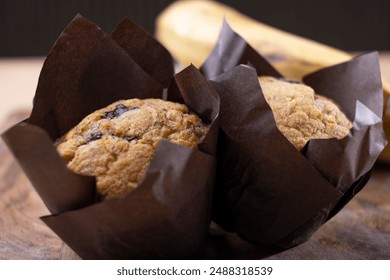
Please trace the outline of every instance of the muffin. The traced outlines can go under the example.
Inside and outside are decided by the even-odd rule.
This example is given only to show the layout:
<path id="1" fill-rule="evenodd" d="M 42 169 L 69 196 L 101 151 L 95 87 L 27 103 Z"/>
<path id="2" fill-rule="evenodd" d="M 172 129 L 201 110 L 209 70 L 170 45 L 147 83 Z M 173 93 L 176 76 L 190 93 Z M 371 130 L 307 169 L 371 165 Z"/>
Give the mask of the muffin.
<path id="1" fill-rule="evenodd" d="M 262 91 L 267 102 L 271 108 L 278 128 L 282 133 L 294 146 L 297 150 L 301 150 L 310 139 L 327 139 L 332 138 L 341 139 L 347 136 L 352 126 L 351 122 L 333 101 L 323 96 L 316 94 L 312 88 L 301 83 L 267 76 L 260 76 L 259 80 Z"/>
<path id="2" fill-rule="evenodd" d="M 143 178 L 160 140 L 165 139 L 184 146 L 195 149 L 202 140 L 207 132 L 207 127 L 197 115 L 189 111 L 186 105 L 158 99 L 130 99 L 118 101 L 87 116 L 77 125 L 57 141 L 56 146 L 60 155 L 67 163 L 68 168 L 77 174 L 95 176 L 98 194 L 103 198 L 107 198 L 124 195 L 135 188 Z"/>
<path id="3" fill-rule="evenodd" d="M 287 249 L 307 241 L 324 223 L 338 213 L 367 183 L 374 163 L 386 144 L 381 121 L 383 94 L 377 52 L 370 53 L 358 56 L 351 60 L 325 68 L 302 77 L 302 82 L 314 89 L 306 88 L 301 84 L 288 81 L 260 54 L 224 22 L 222 30 L 214 48 L 201 68 L 219 94 L 221 99 L 217 174 L 213 197 L 213 220 L 226 231 L 235 233 L 241 238 L 254 244 L 271 248 Z M 346 123 L 336 107 L 331 106 L 330 98 L 354 124 Z M 316 96 L 315 92 L 320 94 L 328 99 Z M 263 78 L 259 81 L 263 75 L 276 78 Z"/>

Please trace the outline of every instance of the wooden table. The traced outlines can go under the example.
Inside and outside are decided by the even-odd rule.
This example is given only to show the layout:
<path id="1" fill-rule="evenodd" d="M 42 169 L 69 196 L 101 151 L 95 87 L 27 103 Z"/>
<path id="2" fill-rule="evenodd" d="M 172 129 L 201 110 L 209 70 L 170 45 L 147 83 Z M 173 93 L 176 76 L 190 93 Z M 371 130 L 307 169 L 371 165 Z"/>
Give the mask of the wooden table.
<path id="1" fill-rule="evenodd" d="M 390 259 L 390 166 L 378 165 L 374 169 L 372 177 L 367 185 L 346 207 L 320 229 L 308 242 L 287 251 L 269 257 L 269 259 Z M 49 213 L 38 195 L 8 150 L 3 141 L 0 142 L 0 259 L 73 259 L 78 257 L 61 241 L 61 239 L 40 221 L 39 217 Z M 0 128 L 0 132 L 28 116 L 40 69 L 43 62 L 42 58 L 30 59 L 0 59 L 0 120 L 3 124 Z M 382 71 L 386 79 L 390 82 L 390 53 L 382 53 L 381 58 Z M 236 252 L 239 257 L 251 256 L 255 253 L 253 248 L 239 245 L 235 248 L 233 243 L 230 252 Z M 234 253 L 225 256 L 234 259 Z"/>

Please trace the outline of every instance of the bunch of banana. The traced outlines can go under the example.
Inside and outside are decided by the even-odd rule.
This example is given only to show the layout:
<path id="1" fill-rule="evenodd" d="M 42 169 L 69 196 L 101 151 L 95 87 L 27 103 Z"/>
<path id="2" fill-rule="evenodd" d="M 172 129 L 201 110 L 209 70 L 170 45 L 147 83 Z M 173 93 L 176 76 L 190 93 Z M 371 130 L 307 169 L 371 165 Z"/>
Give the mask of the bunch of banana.
<path id="1" fill-rule="evenodd" d="M 198 67 L 204 62 L 214 46 L 222 26 L 223 18 L 227 20 L 230 26 L 260 53 L 267 58 L 272 65 L 282 74 L 286 77 L 300 79 L 306 74 L 319 69 L 325 67 L 346 61 L 352 58 L 352 55 L 340 50 L 277 29 L 256 21 L 225 5 L 212 1 L 192 1 L 179 1 L 175 2 L 165 9 L 158 17 L 156 21 L 156 36 L 160 41 L 172 54 L 177 61 L 183 65 L 193 64 Z M 390 86 L 383 80 L 385 108 L 383 118 L 386 135 L 390 138 Z M 390 144 L 381 155 L 380 160 L 390 162 Z"/>

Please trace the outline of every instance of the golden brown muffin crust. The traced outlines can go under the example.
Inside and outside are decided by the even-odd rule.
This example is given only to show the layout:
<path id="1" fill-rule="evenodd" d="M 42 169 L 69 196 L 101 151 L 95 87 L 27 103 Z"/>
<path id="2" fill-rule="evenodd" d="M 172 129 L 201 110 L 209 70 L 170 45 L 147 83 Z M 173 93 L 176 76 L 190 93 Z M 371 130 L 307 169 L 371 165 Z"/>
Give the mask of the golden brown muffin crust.
<path id="1" fill-rule="evenodd" d="M 202 141 L 208 129 L 202 122 L 200 118 L 191 112 L 186 105 L 157 99 L 132 99 L 118 101 L 85 117 L 81 122 L 60 139 L 57 144 L 57 149 L 62 158 L 68 162 L 68 168 L 78 174 L 95 176 L 97 181 L 97 189 L 99 194 L 104 197 L 123 195 L 135 188 L 142 179 L 147 169 L 159 142 L 163 138 L 187 147 L 194 148 Z"/>
<path id="2" fill-rule="evenodd" d="M 259 80 L 263 93 L 267 102 L 271 108 L 278 128 L 291 143 L 300 151 L 310 139 L 325 139 L 334 138 L 341 139 L 348 135 L 350 129 L 353 125 L 332 100 L 316 94 L 312 88 L 300 83 L 295 83 L 267 76 L 260 76 Z"/>

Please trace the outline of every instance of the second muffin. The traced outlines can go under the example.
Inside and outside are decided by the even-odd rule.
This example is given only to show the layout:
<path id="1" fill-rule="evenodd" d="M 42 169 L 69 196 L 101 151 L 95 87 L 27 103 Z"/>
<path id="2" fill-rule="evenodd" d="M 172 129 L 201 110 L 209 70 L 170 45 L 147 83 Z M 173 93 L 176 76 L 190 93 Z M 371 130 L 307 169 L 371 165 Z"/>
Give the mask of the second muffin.
<path id="1" fill-rule="evenodd" d="M 332 138 L 341 139 L 347 136 L 352 126 L 351 122 L 335 103 L 335 102 L 323 96 L 316 94 L 312 88 L 301 83 L 267 76 L 260 76 L 259 80 L 265 99 L 271 108 L 274 115 L 277 127 L 283 134 L 294 146 L 297 150 L 301 150 L 310 139 L 327 139 Z"/>
<path id="2" fill-rule="evenodd" d="M 118 101 L 85 117 L 79 124 L 72 129 L 57 142 L 57 149 L 62 158 L 68 163 L 68 168 L 77 173 L 96 177 L 97 191 L 104 198 L 123 195 L 134 189 L 143 178 L 160 140 L 164 138 L 170 141 L 187 147 L 194 148 L 202 141 L 208 130 L 206 126 L 199 117 L 190 111 L 186 105 L 158 99 L 131 99 Z"/>

